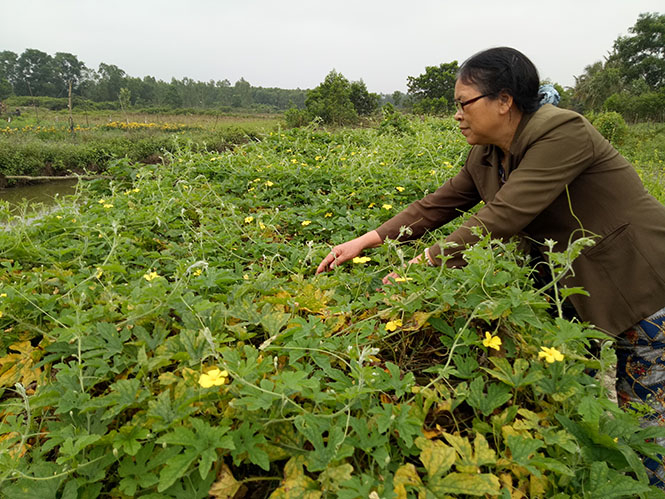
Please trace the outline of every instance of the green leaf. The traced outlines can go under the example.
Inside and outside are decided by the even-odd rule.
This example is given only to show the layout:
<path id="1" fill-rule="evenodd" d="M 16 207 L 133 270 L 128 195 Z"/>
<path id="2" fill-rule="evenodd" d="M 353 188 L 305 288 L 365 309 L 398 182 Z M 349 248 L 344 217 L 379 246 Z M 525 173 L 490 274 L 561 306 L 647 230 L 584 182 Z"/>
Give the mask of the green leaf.
<path id="1" fill-rule="evenodd" d="M 487 384 L 482 377 L 477 377 L 469 384 L 469 395 L 466 401 L 472 407 L 479 410 L 484 416 L 488 416 L 496 409 L 508 401 L 512 396 L 509 385 L 493 383 Z M 487 388 L 487 393 L 483 392 L 485 387 Z"/>
<path id="2" fill-rule="evenodd" d="M 589 473 L 588 484 L 586 488 L 589 492 L 590 499 L 609 499 L 617 497 L 634 497 L 638 494 L 649 492 L 648 486 L 614 470 L 611 470 L 605 462 L 595 462 L 591 464 L 591 468 Z"/>
<path id="3" fill-rule="evenodd" d="M 245 458 L 267 471 L 270 467 L 268 455 L 261 446 L 267 442 L 258 425 L 253 424 L 248 421 L 244 421 L 241 426 L 232 433 L 233 442 L 235 447 L 232 452 L 234 464 L 238 465 Z"/>
<path id="4" fill-rule="evenodd" d="M 137 440 L 146 439 L 150 432 L 147 429 L 136 426 L 125 426 L 120 428 L 119 432 L 115 436 L 113 440 L 113 444 L 115 448 L 122 448 L 124 452 L 132 456 L 133 456 L 141 449 L 141 443 Z"/>
<path id="5" fill-rule="evenodd" d="M 194 449 L 185 449 L 185 450 L 171 458 L 166 464 L 166 465 L 161 471 L 159 477 L 158 492 L 163 492 L 173 484 L 177 480 L 185 475 L 190 466 L 198 456 L 198 452 Z"/>

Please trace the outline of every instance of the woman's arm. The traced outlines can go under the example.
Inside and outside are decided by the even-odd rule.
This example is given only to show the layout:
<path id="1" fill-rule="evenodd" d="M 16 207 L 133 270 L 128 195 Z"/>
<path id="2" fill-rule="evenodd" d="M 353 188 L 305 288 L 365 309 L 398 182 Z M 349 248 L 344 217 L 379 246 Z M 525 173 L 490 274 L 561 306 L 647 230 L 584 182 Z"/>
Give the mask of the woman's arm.
<path id="1" fill-rule="evenodd" d="M 365 249 L 379 246 L 384 242 L 375 229 L 359 237 L 336 246 L 332 250 L 323 260 L 319 265 L 316 271 L 316 274 L 329 270 L 344 262 L 349 260 L 359 255 Z"/>

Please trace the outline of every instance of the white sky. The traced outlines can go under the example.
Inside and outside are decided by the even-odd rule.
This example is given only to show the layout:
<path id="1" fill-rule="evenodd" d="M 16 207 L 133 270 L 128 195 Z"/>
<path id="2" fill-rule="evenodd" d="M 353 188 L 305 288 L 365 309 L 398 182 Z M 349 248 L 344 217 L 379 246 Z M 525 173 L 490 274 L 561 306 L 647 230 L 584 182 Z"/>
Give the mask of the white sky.
<path id="1" fill-rule="evenodd" d="M 500 45 L 511 46 L 525 53 L 539 68 L 541 79 L 547 78 L 563 85 L 574 85 L 574 76 L 582 75 L 584 67 L 607 56 L 617 36 L 626 35 L 642 12 L 665 12 L 664 0 L 559 0 L 555 1 L 511 0 L 441 1 L 427 0 L 127 0 L 1 0 L 0 50 L 10 50 L 20 55 L 27 47 L 50 53 L 71 52 L 89 67 L 97 70 L 99 63 L 114 64 L 135 78 L 150 75 L 166 81 L 186 77 L 202 81 L 227 79 L 233 84 L 242 76 L 254 86 L 306 89 L 316 87 L 333 68 L 352 81 L 363 79 L 369 91 L 381 93 L 405 92 L 407 77 L 422 74 L 426 67 L 456 60 L 460 63 L 479 50 Z"/>

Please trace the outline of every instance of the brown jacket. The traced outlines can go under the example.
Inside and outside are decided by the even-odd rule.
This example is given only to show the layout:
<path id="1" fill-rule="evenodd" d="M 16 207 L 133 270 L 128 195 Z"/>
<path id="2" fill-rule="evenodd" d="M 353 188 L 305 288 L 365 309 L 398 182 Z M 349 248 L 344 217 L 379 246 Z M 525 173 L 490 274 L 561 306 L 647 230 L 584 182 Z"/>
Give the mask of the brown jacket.
<path id="1" fill-rule="evenodd" d="M 647 192 L 633 167 L 580 114 L 546 105 L 534 113 L 523 117 L 514 137 L 508 158 L 504 161 L 505 183 L 500 174 L 502 152 L 497 146 L 473 146 L 460 172 L 436 191 L 411 205 L 377 229 L 381 238 L 398 239 L 400 226 L 412 228 L 411 239 L 419 237 L 427 231 L 441 226 L 482 201 L 486 204 L 445 240 L 460 245 L 457 249 L 448 247 L 443 253 L 451 256 L 446 265 L 459 266 L 464 264 L 459 247 L 477 242 L 478 238 L 467 229 L 471 226 L 481 226 L 495 238 L 525 235 L 541 243 L 547 238 L 557 241 L 556 251 L 564 249 L 570 240 L 586 235 L 597 235 L 596 244 L 584 250 L 573 264 L 574 275 L 566 279 L 566 285 L 583 287 L 591 296 L 574 295 L 570 299 L 581 319 L 590 322 L 616 336 L 665 305 L 665 207 Z M 430 255 L 437 261 L 441 251 L 438 244 L 430 248 Z"/>

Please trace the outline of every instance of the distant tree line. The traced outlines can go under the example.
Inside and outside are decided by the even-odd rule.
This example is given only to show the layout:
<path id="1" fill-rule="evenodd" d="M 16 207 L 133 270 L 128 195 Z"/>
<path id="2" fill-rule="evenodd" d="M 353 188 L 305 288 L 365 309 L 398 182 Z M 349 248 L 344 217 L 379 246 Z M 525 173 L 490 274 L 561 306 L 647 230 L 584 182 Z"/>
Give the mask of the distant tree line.
<path id="1" fill-rule="evenodd" d="M 201 108 L 205 109 L 224 107 L 251 109 L 262 111 L 281 111 L 293 106 L 304 107 L 307 90 L 255 87 L 242 78 L 232 85 L 228 80 L 201 82 L 186 77 L 180 80 L 174 78 L 167 82 L 148 76 L 141 78 L 129 76 L 120 68 L 111 64 L 101 63 L 97 70 L 89 68 L 73 54 L 58 52 L 53 56 L 36 49 L 28 49 L 19 55 L 10 51 L 0 51 L 0 101 L 12 95 L 20 96 L 62 98 L 68 96 L 70 82 L 72 86 L 72 94 L 79 100 L 84 99 L 93 103 L 111 103 L 118 106 L 122 89 L 130 105 L 140 107 Z"/>

